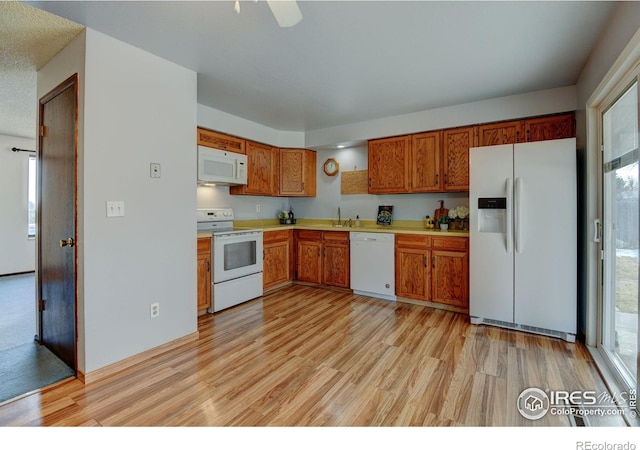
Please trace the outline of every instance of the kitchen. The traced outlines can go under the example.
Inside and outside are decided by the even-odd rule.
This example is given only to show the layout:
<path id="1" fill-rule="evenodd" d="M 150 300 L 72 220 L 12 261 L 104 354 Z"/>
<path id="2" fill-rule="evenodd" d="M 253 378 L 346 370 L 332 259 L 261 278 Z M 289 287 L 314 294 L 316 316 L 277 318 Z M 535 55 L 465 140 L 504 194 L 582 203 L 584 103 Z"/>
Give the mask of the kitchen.
<path id="1" fill-rule="evenodd" d="M 190 315 L 196 309 L 191 304 L 195 294 L 195 260 L 196 246 L 193 238 L 196 209 L 230 205 L 239 220 L 275 220 L 279 211 L 293 209 L 297 217 L 336 220 L 338 205 L 345 218 L 373 220 L 379 205 L 394 204 L 394 219 L 420 221 L 439 206 L 438 201 L 443 199 L 447 207 L 469 204 L 465 194 L 399 194 L 379 195 L 357 194 L 350 198 L 341 198 L 338 177 L 327 177 L 322 169 L 325 158 L 334 157 L 340 162 L 341 171 L 368 169 L 365 146 L 323 150 L 316 166 L 318 194 L 312 199 L 231 196 L 222 188 L 199 188 L 196 203 L 194 185 L 190 190 L 184 187 L 187 181 L 193 182 L 196 155 L 185 153 L 184 148 L 192 148 L 195 125 L 228 133 L 283 148 L 307 148 L 326 140 L 321 131 L 311 131 L 304 137 L 291 133 L 274 131 L 196 103 L 194 88 L 195 76 L 185 75 L 189 81 L 181 93 L 188 101 L 176 97 L 174 103 L 184 109 L 169 114 L 162 124 L 136 115 L 128 116 L 132 125 L 117 136 L 105 140 L 103 136 L 111 136 L 108 127 L 98 128 L 87 127 L 83 152 L 86 189 L 83 206 L 87 209 L 81 237 L 85 238 L 87 271 L 80 274 L 80 279 L 88 281 L 80 299 L 86 307 L 86 316 L 81 317 L 81 340 L 87 340 L 80 357 L 81 368 L 90 374 L 131 356 L 194 332 L 192 320 L 182 311 L 187 307 Z M 424 131 L 577 110 L 575 87 L 570 87 L 477 102 L 470 105 L 438 108 L 403 118 L 403 126 L 388 125 L 380 131 L 380 123 L 369 123 L 368 135 L 377 138 Z M 87 54 L 103 51 L 129 63 L 131 53 L 156 69 L 156 74 L 134 62 L 129 75 L 142 86 L 156 75 L 174 70 L 146 54 L 139 55 L 91 30 L 87 32 Z M 119 118 L 123 111 L 110 105 L 110 100 L 94 91 L 100 87 L 110 85 L 107 75 L 119 75 L 117 66 L 88 57 L 88 75 L 94 84 L 88 86 L 87 96 L 91 98 L 91 105 L 84 113 L 94 127 L 102 123 L 98 118 L 106 114 Z M 125 198 L 128 217 L 104 222 L 97 219 L 105 198 Z M 149 161 L 162 163 L 164 177 L 158 181 L 138 182 L 135 168 L 147 173 Z M 122 191 L 105 173 L 118 171 L 125 159 L 132 173 L 125 177 Z M 125 248 L 134 249 L 137 257 L 119 269 L 108 265 Z M 160 319 L 148 324 L 147 304 L 152 297 L 160 298 L 162 305 Z M 156 244 L 167 240 L 167 230 L 171 230 L 172 243 L 179 249 L 171 262 Z M 119 326 L 122 318 L 115 310 L 130 312 L 138 317 L 127 326 Z M 140 98 L 141 92 L 130 90 L 119 95 L 122 101 Z M 140 217 L 139 212 L 147 213 L 145 218 L 165 225 L 164 230 L 156 230 Z M 176 273 L 171 284 L 162 283 L 157 273 Z M 155 104 L 155 96 L 145 95 L 139 103 Z M 112 295 L 106 294 L 113 278 L 119 280 Z M 140 191 L 134 195 L 124 189 L 139 185 Z M 126 149 L 118 148 L 123 139 L 129 143 Z M 150 117 L 157 117 L 154 110 L 146 107 Z M 173 300 L 186 295 L 189 301 Z M 164 140 L 169 140 L 175 149 L 171 150 Z M 97 156 L 109 154 L 113 161 Z M 140 284 L 149 287 L 152 291 L 141 289 Z M 181 287 L 179 294 L 173 285 Z M 179 181 L 171 176 L 178 173 Z"/>
<path id="2" fill-rule="evenodd" d="M 469 283 L 469 221 L 477 228 L 478 211 L 469 219 L 470 154 L 474 154 L 472 147 L 559 140 L 575 148 L 575 113 L 552 115 L 441 130 L 430 130 L 410 135 L 369 140 L 367 155 L 359 148 L 342 149 L 333 157 L 325 157 L 325 152 L 318 152 L 325 162 L 316 163 L 316 153 L 301 149 L 279 149 L 202 128 L 198 128 L 198 237 L 198 248 L 205 248 L 210 226 L 226 223 L 239 236 L 252 240 L 251 228 L 259 228 L 265 233 L 245 251 L 246 273 L 262 273 L 263 287 L 268 290 L 295 281 L 354 290 L 358 294 L 431 306 L 468 314 L 470 292 Z M 246 285 L 246 296 L 231 302 L 232 291 L 223 291 L 215 276 L 227 262 L 227 252 L 214 249 L 206 260 L 199 251 L 199 311 L 214 312 L 259 297 L 263 292 L 252 285 L 251 277 L 233 276 L 236 294 Z M 276 197 L 296 182 L 299 187 L 298 197 L 286 199 L 291 203 L 272 211 L 272 219 L 233 220 L 235 199 L 249 191 L 254 202 L 266 200 L 268 196 L 256 196 L 258 186 L 267 186 L 266 195 Z M 307 205 L 316 195 L 316 180 L 330 180 L 337 184 L 341 182 L 341 171 L 347 179 L 352 175 L 360 176 L 360 186 L 343 185 L 334 220 L 314 216 Z M 347 210 L 343 216 L 343 200 L 354 194 L 361 199 L 357 206 L 361 209 L 370 193 L 393 193 L 403 218 L 404 197 L 429 192 L 413 200 L 423 204 L 414 208 L 413 214 L 420 214 L 419 220 L 393 220 L 394 206 L 389 204 L 388 195 L 374 196 L 386 204 L 370 211 Z M 566 323 L 560 329 L 546 332 L 574 341 L 577 331 L 575 302 L 570 302 L 563 313 Z M 535 283 L 556 286 L 572 276 L 559 271 L 559 279 L 534 275 Z M 556 296 L 550 291 L 536 297 L 549 299 L 549 305 L 558 305 L 561 298 L 575 298 L 577 294 L 569 292 Z M 426 209 L 435 196 L 444 194 L 457 203 L 445 208 L 445 200 L 437 200 L 437 209 Z M 476 161 L 488 166 L 487 176 L 492 177 L 490 158 L 497 150 L 487 146 L 487 155 Z M 575 255 L 577 250 L 563 250 L 562 239 L 546 250 Z M 517 330 L 529 321 L 522 317 L 518 320 L 501 320 Z M 476 289 L 480 293 L 487 284 L 489 276 L 483 274 Z M 262 246 L 264 266 L 270 267 L 263 274 L 262 261 L 255 261 Z M 575 174 L 575 161 L 560 164 Z M 476 180 L 475 198 L 486 191 Z M 214 228 L 211 249 L 221 239 Z M 451 220 L 451 230 L 445 231 L 449 223 L 438 223 L 441 216 Z M 341 162 L 351 164 L 354 171 L 340 170 Z M 535 323 L 545 330 L 548 319 L 543 317 Z M 205 202 L 217 194 L 212 211 Z M 479 253 L 490 256 L 494 251 L 485 246 Z M 568 196 L 565 210 L 577 203 Z M 345 161 L 345 156 L 361 156 L 357 161 Z M 476 270 L 490 263 L 478 259 Z M 256 203 L 256 214 L 259 218 L 263 204 Z M 496 293 L 480 294 L 480 298 L 494 298 Z M 228 250 L 229 258 L 239 258 L 234 251 Z M 499 310 L 494 316 L 504 319 L 506 315 Z M 357 172 L 358 164 L 370 170 Z M 575 236 L 568 235 L 566 241 L 575 242 Z M 259 158 L 266 149 L 269 159 Z M 541 216 L 544 208 L 529 217 Z M 555 199 L 551 192 L 545 204 Z M 380 214 L 389 209 L 384 221 Z M 437 222 L 431 230 L 432 217 Z M 564 265 L 571 267 L 571 257 Z M 465 210 L 459 218 L 457 210 Z M 573 190 L 577 189 L 574 175 Z"/>

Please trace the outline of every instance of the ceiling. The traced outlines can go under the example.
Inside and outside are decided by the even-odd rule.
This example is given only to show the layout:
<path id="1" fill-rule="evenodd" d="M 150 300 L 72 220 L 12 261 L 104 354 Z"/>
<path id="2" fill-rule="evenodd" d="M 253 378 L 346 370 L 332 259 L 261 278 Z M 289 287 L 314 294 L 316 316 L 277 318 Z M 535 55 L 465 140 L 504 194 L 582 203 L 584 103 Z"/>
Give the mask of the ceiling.
<path id="1" fill-rule="evenodd" d="M 198 72 L 198 103 L 280 130 L 302 131 L 318 129 L 481 100 L 575 84 L 590 52 L 616 6 L 616 2 L 579 1 L 495 2 L 473 1 L 298 1 L 304 19 L 293 28 L 279 28 L 266 2 L 242 1 L 240 14 L 234 13 L 233 0 L 221 1 L 158 1 L 120 1 L 26 2 L 34 6 L 111 36 Z"/>
<path id="2" fill-rule="evenodd" d="M 33 138 L 35 134 L 37 109 L 36 86 L 36 72 L 71 41 L 84 27 L 70 21 L 18 2 L 0 1 L 0 80 L 0 134 Z"/>

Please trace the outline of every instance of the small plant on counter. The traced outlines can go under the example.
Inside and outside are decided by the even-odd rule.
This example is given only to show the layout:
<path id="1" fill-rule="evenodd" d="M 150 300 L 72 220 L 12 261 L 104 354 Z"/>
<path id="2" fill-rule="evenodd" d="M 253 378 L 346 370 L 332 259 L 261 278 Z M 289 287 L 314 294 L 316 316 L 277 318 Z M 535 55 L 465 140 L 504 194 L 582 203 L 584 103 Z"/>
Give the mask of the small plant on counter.
<path id="1" fill-rule="evenodd" d="M 438 221 L 441 224 L 449 224 L 449 223 L 451 220 L 450 216 L 446 216 L 446 215 L 439 218 Z"/>
<path id="2" fill-rule="evenodd" d="M 278 218 L 280 222 L 280 224 L 285 224 L 290 223 L 290 219 L 289 212 L 285 210 L 283 210 L 278 214 Z"/>

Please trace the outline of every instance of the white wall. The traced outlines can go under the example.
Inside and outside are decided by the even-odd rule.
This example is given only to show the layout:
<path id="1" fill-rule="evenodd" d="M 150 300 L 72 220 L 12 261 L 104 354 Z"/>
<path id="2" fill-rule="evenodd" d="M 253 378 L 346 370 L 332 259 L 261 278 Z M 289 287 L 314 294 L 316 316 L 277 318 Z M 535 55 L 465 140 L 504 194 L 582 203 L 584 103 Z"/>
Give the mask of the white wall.
<path id="1" fill-rule="evenodd" d="M 28 237 L 28 169 L 29 153 L 10 151 L 14 147 L 32 150 L 36 150 L 36 143 L 34 139 L 0 135 L 0 261 L 0 275 L 11 274 L 35 270 L 35 240 Z M 34 133 L 35 131 L 35 116 L 34 118 Z"/>
<path id="2" fill-rule="evenodd" d="M 553 89 L 481 101 L 380 119 L 317 130 L 308 131 L 305 136 L 307 148 L 320 148 L 350 141 L 364 141 L 371 139 L 474 124 L 492 122 L 576 110 L 575 85 L 561 88 Z"/>
<path id="3" fill-rule="evenodd" d="M 306 131 L 304 147 L 318 149 L 317 162 L 317 196 L 313 198 L 289 198 L 288 202 L 298 217 L 336 219 L 339 206 L 342 217 L 349 218 L 375 219 L 379 205 L 393 204 L 395 220 L 422 220 L 427 214 L 432 215 L 439 206 L 439 200 L 444 200 L 446 209 L 461 205 L 468 206 L 468 195 L 464 193 L 373 195 L 340 195 L 341 171 L 352 170 L 354 165 L 360 170 L 368 168 L 366 143 L 356 144 L 350 148 L 336 149 L 336 144 L 343 142 L 365 142 L 369 139 L 482 123 L 576 110 L 576 86 L 560 88 L 487 100 L 460 105 L 319 130 Z M 252 219 L 275 218 L 280 210 L 287 208 L 287 199 L 235 196 L 228 195 L 228 188 L 220 187 L 198 188 L 198 208 L 232 206 L 238 219 Z M 199 125 L 274 145 L 285 147 L 301 146 L 297 139 L 285 139 L 295 133 L 280 132 L 210 108 L 199 105 L 198 110 Z M 340 174 L 334 177 L 327 177 L 322 170 L 322 163 L 329 157 L 335 157 L 341 164 Z M 255 211 L 257 203 L 261 205 L 261 213 Z"/>
<path id="4" fill-rule="evenodd" d="M 196 136 L 194 131 L 197 124 L 196 73 L 90 29 L 88 29 L 39 72 L 38 91 L 46 92 L 76 71 L 80 73 L 80 107 L 78 273 L 79 370 L 87 373 L 197 331 L 196 290 L 196 184 Z M 107 219 L 106 200 L 121 200 L 125 202 L 125 217 Z M 161 179 L 150 179 L 150 162 L 161 163 Z M 150 304 L 154 302 L 160 302 L 160 317 L 150 319 Z"/>
<path id="5" fill-rule="evenodd" d="M 258 142 L 264 143 L 272 146 L 284 148 L 304 148 L 305 142 L 305 133 L 303 132 L 277 130 L 252 121 L 217 110 L 210 107 L 198 104 L 198 126 L 233 135 Z"/>
<path id="6" fill-rule="evenodd" d="M 194 180 L 196 169 L 196 129 L 197 122 L 196 73 L 90 29 L 87 31 L 85 105 L 84 218 L 85 272 L 86 368 L 89 372 L 197 331 L 196 290 L 196 187 Z M 106 200 L 121 200 L 125 202 L 125 218 L 106 218 Z M 161 164 L 161 179 L 150 179 L 151 162 Z M 160 302 L 160 317 L 150 319 L 150 303 Z"/>
<path id="7" fill-rule="evenodd" d="M 366 144 L 350 148 L 318 151 L 316 173 L 317 181 L 317 196 L 313 198 L 294 198 L 288 199 L 297 217 L 310 218 L 324 218 L 337 220 L 339 206 L 342 219 L 355 219 L 358 214 L 362 220 L 372 220 L 376 218 L 379 205 L 394 205 L 393 220 L 421 220 L 428 214 L 433 217 L 435 211 L 439 206 L 438 200 L 445 200 L 444 206 L 449 209 L 461 205 L 468 206 L 468 193 L 460 193 L 369 195 L 370 194 L 341 195 L 341 176 L 344 171 L 363 170 L 368 168 L 368 153 Z M 328 157 L 334 157 L 340 163 L 340 171 L 337 176 L 329 177 L 323 172 L 323 164 Z"/>

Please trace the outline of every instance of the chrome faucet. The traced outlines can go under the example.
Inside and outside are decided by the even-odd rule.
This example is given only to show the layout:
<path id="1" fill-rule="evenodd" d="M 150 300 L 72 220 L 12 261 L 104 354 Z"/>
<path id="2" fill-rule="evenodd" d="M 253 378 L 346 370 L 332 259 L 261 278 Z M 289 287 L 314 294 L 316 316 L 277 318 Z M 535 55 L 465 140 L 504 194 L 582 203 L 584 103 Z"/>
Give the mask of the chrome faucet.
<path id="1" fill-rule="evenodd" d="M 341 223 L 341 218 L 340 207 L 338 207 L 338 226 L 339 226 L 343 225 Z"/>

